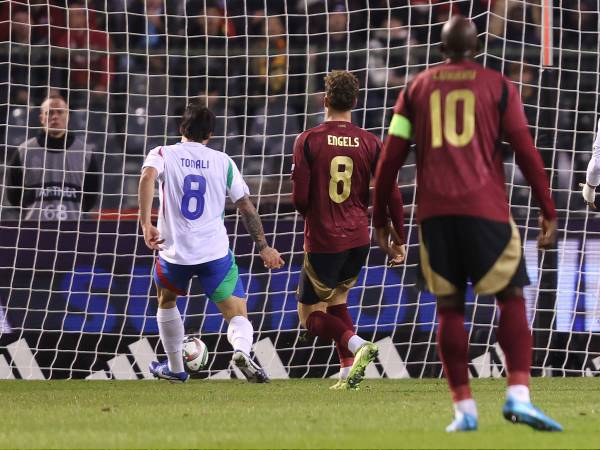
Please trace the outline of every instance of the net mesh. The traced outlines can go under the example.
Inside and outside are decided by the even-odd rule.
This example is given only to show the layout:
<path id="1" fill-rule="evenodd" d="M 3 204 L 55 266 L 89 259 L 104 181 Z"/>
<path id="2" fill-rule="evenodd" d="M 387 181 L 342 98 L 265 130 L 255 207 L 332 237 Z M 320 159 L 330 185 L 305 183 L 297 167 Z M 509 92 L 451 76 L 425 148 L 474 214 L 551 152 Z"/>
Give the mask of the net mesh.
<path id="1" fill-rule="evenodd" d="M 297 133 L 322 121 L 323 76 L 332 69 L 348 69 L 359 77 L 361 92 L 352 120 L 383 139 L 397 95 L 412 75 L 442 61 L 439 47 L 441 27 L 451 13 L 462 13 L 476 21 L 482 46 L 477 61 L 503 72 L 520 88 L 531 130 L 548 171 L 561 220 L 558 248 L 538 254 L 536 243 L 538 208 L 509 151 L 505 154 L 506 184 L 514 218 L 522 233 L 531 286 L 526 289 L 528 317 L 534 333 L 534 371 L 541 375 L 598 375 L 600 367 L 600 228 L 577 194 L 593 142 L 598 105 L 598 4 L 591 0 L 527 2 L 514 0 L 434 1 L 345 0 L 324 2 L 307 0 L 267 1 L 192 0 L 184 1 L 91 0 L 79 2 L 1 2 L 0 77 L 1 154 L 0 185 L 0 378 L 148 378 L 147 363 L 162 352 L 157 336 L 155 293 L 150 276 L 154 258 L 143 245 L 137 225 L 137 182 L 145 153 L 155 146 L 178 142 L 178 120 L 189 98 L 202 98 L 218 118 L 211 146 L 227 153 L 237 162 L 251 190 L 271 242 L 285 255 L 285 270 L 266 273 L 246 232 L 229 204 L 226 222 L 248 296 L 249 317 L 256 331 L 255 355 L 274 377 L 334 376 L 340 365 L 333 346 L 306 336 L 297 322 L 295 293 L 302 261 L 302 222 L 290 204 L 291 148 Z M 435 299 L 416 290 L 417 241 L 414 214 L 414 155 L 400 173 L 399 180 L 405 201 L 410 253 L 406 266 L 389 270 L 379 250 L 374 248 L 348 301 L 359 335 L 378 342 L 381 350 L 377 364 L 368 368 L 367 377 L 441 377 L 441 366 L 435 353 Z M 200 375 L 221 378 L 240 375 L 229 364 L 231 353 L 223 320 L 193 281 L 189 296 L 178 299 L 188 333 L 200 335 L 211 351 L 210 363 Z M 503 376 L 503 356 L 494 336 L 498 316 L 492 297 L 476 297 L 468 291 L 466 319 L 471 345 L 471 373 L 476 376 Z M 76 138 L 77 153 L 66 139 L 37 159 L 23 156 L 45 141 L 39 119 L 41 100 L 55 92 L 64 96 L 70 109 L 68 128 Z M 60 202 L 71 195 L 84 199 L 75 207 Z"/>

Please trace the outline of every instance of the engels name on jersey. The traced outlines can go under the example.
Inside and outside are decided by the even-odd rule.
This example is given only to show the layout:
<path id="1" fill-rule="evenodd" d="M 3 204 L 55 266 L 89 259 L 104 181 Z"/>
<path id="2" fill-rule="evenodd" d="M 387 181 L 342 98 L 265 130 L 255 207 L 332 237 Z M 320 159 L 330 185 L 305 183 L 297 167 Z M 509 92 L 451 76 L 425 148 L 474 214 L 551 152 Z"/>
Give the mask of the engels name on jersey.
<path id="1" fill-rule="evenodd" d="M 327 141 L 328 145 L 344 147 L 359 147 L 360 141 L 358 137 L 342 136 L 331 135 L 327 135 Z"/>

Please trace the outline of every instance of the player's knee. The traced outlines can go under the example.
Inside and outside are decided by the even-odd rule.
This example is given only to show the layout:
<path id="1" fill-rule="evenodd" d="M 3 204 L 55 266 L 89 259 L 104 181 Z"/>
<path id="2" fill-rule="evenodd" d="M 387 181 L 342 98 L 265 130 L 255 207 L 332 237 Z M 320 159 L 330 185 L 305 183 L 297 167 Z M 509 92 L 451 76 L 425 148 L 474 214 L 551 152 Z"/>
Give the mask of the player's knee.
<path id="1" fill-rule="evenodd" d="M 167 300 L 163 301 L 159 301 L 159 308 L 164 309 L 171 309 L 176 307 L 176 301 L 174 300 Z"/>
<path id="2" fill-rule="evenodd" d="M 302 303 L 298 303 L 298 320 L 300 321 L 300 325 L 307 329 L 306 322 L 308 319 L 308 317 L 312 311 L 307 309 Z"/>
<path id="3" fill-rule="evenodd" d="M 315 304 L 308 304 L 298 303 L 298 312 L 299 320 L 301 324 L 304 328 L 308 329 L 307 324 L 308 319 L 313 312 L 317 311 L 326 312 L 327 308 L 327 303 L 320 302 Z"/>
<path id="4" fill-rule="evenodd" d="M 307 319 L 308 318 L 303 315 L 299 313 L 298 314 L 300 323 L 303 328 L 307 329 L 307 325 L 306 323 Z"/>
<path id="5" fill-rule="evenodd" d="M 239 297 L 232 296 L 216 304 L 222 315 L 225 320 L 229 322 L 233 317 L 240 316 L 247 317 L 247 310 L 246 303 L 245 299 Z"/>
<path id="6" fill-rule="evenodd" d="M 158 299 L 158 304 L 159 308 L 164 309 L 170 309 L 176 307 L 176 303 L 177 295 L 169 290 L 163 288 L 159 288 L 157 297 Z"/>
<path id="7" fill-rule="evenodd" d="M 499 302 L 502 302 L 509 298 L 519 298 L 523 297 L 523 288 L 516 286 L 509 286 L 504 289 L 496 294 L 496 297 Z"/>

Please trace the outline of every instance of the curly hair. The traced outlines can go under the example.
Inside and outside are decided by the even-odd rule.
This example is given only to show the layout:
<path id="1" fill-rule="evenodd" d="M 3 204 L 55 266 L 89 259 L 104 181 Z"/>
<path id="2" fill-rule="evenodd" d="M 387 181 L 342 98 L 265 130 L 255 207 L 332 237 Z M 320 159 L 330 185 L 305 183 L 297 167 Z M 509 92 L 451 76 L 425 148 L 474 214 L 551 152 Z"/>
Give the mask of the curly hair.
<path id="1" fill-rule="evenodd" d="M 326 95 L 328 98 L 330 107 L 339 111 L 346 111 L 351 110 L 354 106 L 359 94 L 359 85 L 357 77 L 353 74 L 347 71 L 339 70 L 332 70 L 325 78 L 325 85 Z"/>

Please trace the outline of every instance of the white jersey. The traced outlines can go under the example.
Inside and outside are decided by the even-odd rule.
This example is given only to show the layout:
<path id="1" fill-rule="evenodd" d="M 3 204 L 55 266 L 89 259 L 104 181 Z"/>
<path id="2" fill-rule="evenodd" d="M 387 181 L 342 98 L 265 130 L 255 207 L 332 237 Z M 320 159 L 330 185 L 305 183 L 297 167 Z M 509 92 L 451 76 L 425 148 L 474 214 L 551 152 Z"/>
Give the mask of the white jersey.
<path id="1" fill-rule="evenodd" d="M 157 147 L 150 151 L 142 167 L 154 167 L 158 173 L 160 206 L 157 225 L 161 238 L 165 240 L 160 256 L 168 262 L 183 265 L 195 265 L 215 260 L 226 256 L 229 250 L 229 239 L 223 222 L 225 203 L 227 194 L 234 203 L 250 193 L 238 169 L 230 157 L 223 153 L 196 142 L 181 142 L 175 145 Z"/>

